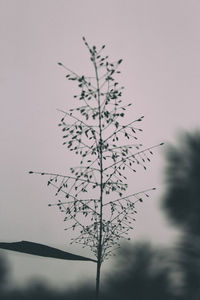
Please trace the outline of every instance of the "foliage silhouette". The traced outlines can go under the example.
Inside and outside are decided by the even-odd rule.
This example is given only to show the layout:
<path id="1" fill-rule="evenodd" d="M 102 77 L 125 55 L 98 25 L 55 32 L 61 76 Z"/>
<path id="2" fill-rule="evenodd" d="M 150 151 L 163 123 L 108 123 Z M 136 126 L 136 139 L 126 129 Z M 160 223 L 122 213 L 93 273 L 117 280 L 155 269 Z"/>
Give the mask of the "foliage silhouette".
<path id="1" fill-rule="evenodd" d="M 128 300 L 132 299 L 136 300 L 157 299 L 176 299 L 176 293 L 172 289 L 176 290 L 171 281 L 171 275 L 173 272 L 172 266 L 169 259 L 171 253 L 167 250 L 155 249 L 147 242 L 142 242 L 130 247 L 123 247 L 120 254 L 117 259 L 114 275 L 109 274 L 107 282 L 109 292 L 110 290 L 111 299 L 124 299 Z"/>
<path id="2" fill-rule="evenodd" d="M 4 256 L 2 255 L 0 255 L 0 290 L 2 289 L 7 281 L 7 280 L 9 273 L 9 267 L 7 262 Z"/>
<path id="3" fill-rule="evenodd" d="M 106 287 L 101 295 L 101 300 L 115 300 L 122 299 L 127 300 L 134 299 L 138 300 L 155 299 L 178 300 L 173 290 L 174 286 L 171 281 L 170 277 L 172 270 L 168 260 L 169 256 L 169 252 L 153 248 L 147 243 L 142 243 L 132 246 L 128 245 L 122 248 L 122 249 L 116 259 L 115 268 L 111 270 L 106 279 Z M 35 299 L 50 300 L 83 300 L 94 299 L 94 292 L 92 287 L 85 284 L 72 288 L 68 287 L 67 290 L 58 291 L 51 288 L 45 284 L 39 281 L 36 281 L 31 283 L 24 288 L 18 288 L 10 289 L 1 294 L 1 299 L 4 300 L 31 300 Z"/>
<path id="4" fill-rule="evenodd" d="M 183 276 L 183 283 L 184 299 L 188 299 L 195 300 L 200 299 L 200 238 L 199 236 L 186 233 L 182 237 L 182 239 L 178 246 L 178 264 L 180 269 L 181 269 Z"/>
<path id="5" fill-rule="evenodd" d="M 127 110 L 132 104 L 123 104 L 121 99 L 123 88 L 116 79 L 123 59 L 112 62 L 102 53 L 105 48 L 105 44 L 98 50 L 96 46 L 90 47 L 83 36 L 83 41 L 89 52 L 94 71 L 94 76 L 79 75 L 60 62 L 57 64 L 67 71 L 66 78 L 77 83 L 80 93 L 74 96 L 76 106 L 67 111 L 61 111 L 62 118 L 59 124 L 63 132 L 63 145 L 80 157 L 80 165 L 70 168 L 71 174 L 67 175 L 43 172 L 28 172 L 32 173 L 49 176 L 48 186 L 53 186 L 56 190 L 56 196 L 59 197 L 58 201 L 48 206 L 56 205 L 64 215 L 64 221 L 68 223 L 66 229 L 76 230 L 77 235 L 71 240 L 85 247 L 89 247 L 97 259 L 96 291 L 97 299 L 99 294 L 100 272 L 103 261 L 108 258 L 119 245 L 119 240 L 128 238 L 129 230 L 133 229 L 133 224 L 137 212 L 135 206 L 137 202 L 142 202 L 144 197 L 148 197 L 153 188 L 137 192 L 126 193 L 128 188 L 127 179 L 128 172 L 135 173 L 136 167 L 140 166 L 146 170 L 146 163 L 150 161 L 150 157 L 153 153 L 152 149 L 163 144 L 156 145 L 145 149 L 142 144 L 138 143 L 138 134 L 141 130 L 137 124 L 143 120 L 142 116 L 130 122 L 123 121 Z"/>
<path id="6" fill-rule="evenodd" d="M 163 205 L 172 221 L 182 230 L 182 235 L 177 247 L 178 255 L 178 264 L 183 276 L 184 290 L 183 299 L 190 299 L 195 300 L 200 299 L 200 236 L 200 130 L 192 133 L 183 133 L 178 146 L 169 146 L 167 150 L 167 165 L 166 170 L 167 190 L 163 200 Z"/>
<path id="7" fill-rule="evenodd" d="M 188 232 L 199 235 L 200 233 L 200 194 L 199 186 L 200 180 L 200 132 L 198 131 L 192 134 L 183 134 L 180 140 L 180 146 L 168 146 L 166 153 L 167 157 L 166 178 L 167 186 L 163 201 L 163 205 L 172 221 Z"/>

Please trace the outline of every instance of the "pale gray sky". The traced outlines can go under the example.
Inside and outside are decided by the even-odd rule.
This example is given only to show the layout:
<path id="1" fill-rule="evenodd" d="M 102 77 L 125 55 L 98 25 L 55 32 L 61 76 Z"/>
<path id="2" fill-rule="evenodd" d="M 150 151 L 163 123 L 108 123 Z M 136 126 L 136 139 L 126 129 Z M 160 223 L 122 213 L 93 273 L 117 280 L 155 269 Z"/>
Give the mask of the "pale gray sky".
<path id="1" fill-rule="evenodd" d="M 73 94 L 77 88 L 65 79 L 65 73 L 56 63 L 61 61 L 69 67 L 83 74 L 91 71 L 87 50 L 84 46 L 81 37 L 85 35 L 89 43 L 99 45 L 106 44 L 105 53 L 114 59 L 123 58 L 121 82 L 126 88 L 124 95 L 125 101 L 134 103 L 132 114 L 130 111 L 128 118 L 134 118 L 142 115 L 146 116 L 142 125 L 144 132 L 141 138 L 147 146 L 162 142 L 175 142 L 179 131 L 183 129 L 191 130 L 200 127 L 199 113 L 200 109 L 200 17 L 200 2 L 196 0 L 113 0 L 105 1 L 83 0 L 0 0 L 0 97 L 1 101 L 0 122 L 1 137 L 0 158 L 1 162 L 0 175 L 1 184 L 0 195 L 0 241 L 29 240 L 44 243 L 67 250 L 90 255 L 78 248 L 69 248 L 69 240 L 64 229 L 62 217 L 56 209 L 48 208 L 47 204 L 53 199 L 53 193 L 46 186 L 46 178 L 27 175 L 28 170 L 65 171 L 76 161 L 62 145 L 61 133 L 57 125 L 60 117 L 57 108 L 65 109 L 70 108 Z M 146 173 L 140 170 L 131 182 L 135 182 L 135 192 L 142 188 L 156 186 L 158 189 L 152 198 L 140 206 L 134 235 L 136 240 L 145 238 L 160 244 L 172 243 L 175 233 L 169 226 L 163 214 L 159 209 L 160 199 L 164 189 L 163 178 L 163 152 L 160 148 Z M 86 262 L 68 262 L 48 260 L 17 254 L 7 253 L 9 260 L 12 264 L 13 280 L 22 283 L 39 274 L 57 286 L 65 283 L 75 283 L 77 279 L 88 277 L 93 281 L 96 267 Z"/>

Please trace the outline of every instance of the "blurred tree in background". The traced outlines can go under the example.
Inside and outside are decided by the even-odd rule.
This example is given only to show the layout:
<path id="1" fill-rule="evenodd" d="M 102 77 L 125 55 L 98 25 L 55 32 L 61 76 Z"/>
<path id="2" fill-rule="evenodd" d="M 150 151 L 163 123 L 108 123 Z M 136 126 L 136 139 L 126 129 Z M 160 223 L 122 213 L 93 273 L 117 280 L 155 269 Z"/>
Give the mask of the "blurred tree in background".
<path id="1" fill-rule="evenodd" d="M 119 252 L 115 261 L 115 269 L 112 268 L 106 278 L 106 287 L 101 298 L 103 300 L 116 300 L 120 299 L 129 300 L 129 299 L 140 300 L 153 299 L 172 300 L 179 299 L 175 297 L 176 292 L 175 287 L 172 282 L 171 276 L 173 272 L 172 266 L 170 264 L 170 252 L 167 250 L 155 249 L 145 242 L 137 244 L 124 246 Z M 74 288 L 68 287 L 67 290 L 55 290 L 40 281 L 36 282 L 32 282 L 24 288 L 15 288 L 8 290 L 0 295 L 0 299 L 5 300 L 19 300 L 31 300 L 35 299 L 50 300 L 86 300 L 95 298 L 93 288 L 86 284 L 77 286 Z"/>
<path id="2" fill-rule="evenodd" d="M 134 300 L 157 299 L 175 299 L 176 289 L 172 282 L 172 275 L 173 271 L 171 263 L 171 255 L 170 251 L 166 250 L 153 248 L 150 244 L 146 242 L 138 243 L 132 246 L 123 247 L 123 248 L 117 257 L 115 272 L 109 273 L 107 280 L 107 284 L 110 297 L 109 299 L 117 300 L 118 299 Z"/>
<path id="3" fill-rule="evenodd" d="M 177 250 L 178 250 L 178 264 L 180 268 L 182 271 L 184 281 L 183 284 L 183 292 L 184 296 L 183 299 L 199 300 L 200 298 L 200 237 L 185 233 L 187 234 L 184 234 L 180 243 Z"/>
<path id="4" fill-rule="evenodd" d="M 9 271 L 9 267 L 6 260 L 3 255 L 0 255 L 0 292 L 3 289 L 8 279 Z"/>
<path id="5" fill-rule="evenodd" d="M 200 299 L 200 130 L 193 133 L 183 133 L 178 146 L 168 146 L 167 155 L 167 163 L 166 172 L 167 190 L 163 202 L 163 206 L 166 210 L 171 220 L 182 229 L 182 235 L 181 240 L 178 246 L 178 264 L 183 272 L 184 280 L 184 299 L 191 299 L 193 300 Z"/>
<path id="6" fill-rule="evenodd" d="M 167 184 L 166 193 L 164 198 L 163 205 L 172 221 L 186 231 L 198 235 L 200 234 L 200 164 L 200 132 L 196 132 L 193 134 L 183 134 L 181 137 L 179 146 L 168 146 L 167 155 L 166 180 Z"/>

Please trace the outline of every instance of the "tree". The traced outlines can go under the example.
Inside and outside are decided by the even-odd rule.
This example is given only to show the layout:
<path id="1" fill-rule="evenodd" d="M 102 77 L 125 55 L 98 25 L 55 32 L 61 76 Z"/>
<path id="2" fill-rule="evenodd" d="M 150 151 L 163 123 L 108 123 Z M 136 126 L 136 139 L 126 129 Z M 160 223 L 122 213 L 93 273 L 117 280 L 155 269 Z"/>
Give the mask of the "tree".
<path id="1" fill-rule="evenodd" d="M 0 293 L 2 293 L 2 291 L 7 280 L 7 278 L 9 274 L 9 267 L 6 259 L 2 254 L 0 257 Z"/>
<path id="2" fill-rule="evenodd" d="M 167 154 L 166 179 L 167 187 L 163 202 L 163 206 L 166 210 L 172 221 L 190 233 L 199 235 L 200 231 L 200 217 L 199 219 L 200 211 L 199 191 L 200 171 L 200 131 L 193 134 L 183 134 L 179 146 L 168 146 L 166 154 Z"/>
<path id="3" fill-rule="evenodd" d="M 55 188 L 57 197 L 64 196 L 64 200 L 59 199 L 55 204 L 49 204 L 49 206 L 57 206 L 64 215 L 64 219 L 68 224 L 66 229 L 77 230 L 78 235 L 71 241 L 89 247 L 97 258 L 96 295 L 97 299 L 99 294 L 100 274 L 102 262 L 110 256 L 118 246 L 120 238 L 128 238 L 128 230 L 133 229 L 132 224 L 135 219 L 136 212 L 135 203 L 143 201 L 143 197 L 149 197 L 148 193 L 155 188 L 124 195 L 128 187 L 126 174 L 128 170 L 134 173 L 137 165 L 146 169 L 145 163 L 150 160 L 149 155 L 153 154 L 152 149 L 159 145 L 144 149 L 137 141 L 137 133 L 142 130 L 135 125 L 143 120 L 143 116 L 126 124 L 122 122 L 126 111 L 132 104 L 123 105 L 121 100 L 123 87 L 121 87 L 114 77 L 120 73 L 119 69 L 122 59 L 115 62 L 110 62 L 107 56 L 102 55 L 105 44 L 98 51 L 96 46 L 90 47 L 84 37 L 84 44 L 89 50 L 91 62 L 94 68 L 94 76 L 90 77 L 83 75 L 79 75 L 60 62 L 57 64 L 66 70 L 68 80 L 77 82 L 80 90 L 79 94 L 73 97 L 79 101 L 78 105 L 67 112 L 61 110 L 62 118 L 59 124 L 63 132 L 63 145 L 80 157 L 80 166 L 70 168 L 71 175 L 29 171 L 32 173 L 49 176 L 48 185 Z"/>
<path id="4" fill-rule="evenodd" d="M 121 249 L 119 251 L 114 270 L 115 271 L 107 275 L 107 284 L 108 288 L 107 293 L 109 295 L 108 299 L 125 299 L 127 300 L 132 299 L 136 300 L 157 299 L 177 299 L 176 296 L 178 293 L 177 285 L 173 281 L 172 276 L 174 271 L 171 263 L 172 257 L 170 249 L 159 249 L 152 247 L 147 241 L 130 246 L 126 245 Z M 114 273 L 115 276 L 111 275 Z"/>
<path id="5" fill-rule="evenodd" d="M 184 299 L 199 299 L 200 295 L 200 272 L 199 270 L 200 260 L 200 201 L 199 190 L 200 176 L 200 130 L 193 133 L 183 133 L 178 146 L 168 146 L 166 154 L 167 154 L 166 176 L 167 188 L 163 200 L 163 205 L 172 221 L 182 230 L 182 234 L 181 239 L 178 245 L 178 264 L 180 269 L 182 270 L 184 286 Z"/>

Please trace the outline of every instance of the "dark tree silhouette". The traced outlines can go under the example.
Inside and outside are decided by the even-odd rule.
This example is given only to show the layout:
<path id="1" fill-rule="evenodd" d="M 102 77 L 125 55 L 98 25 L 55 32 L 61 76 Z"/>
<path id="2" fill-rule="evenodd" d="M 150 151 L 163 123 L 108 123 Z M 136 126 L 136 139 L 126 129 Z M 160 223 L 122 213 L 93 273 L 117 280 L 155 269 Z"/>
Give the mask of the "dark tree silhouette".
<path id="1" fill-rule="evenodd" d="M 193 133 L 184 133 L 181 137 L 179 146 L 168 146 L 167 155 L 167 165 L 166 169 L 167 189 L 165 196 L 163 200 L 163 205 L 172 221 L 182 229 L 182 235 L 178 245 L 178 265 L 182 271 L 184 283 L 183 299 L 190 299 L 195 300 L 200 299 L 200 228 L 200 130 Z"/>
<path id="2" fill-rule="evenodd" d="M 179 244 L 178 249 L 178 264 L 182 271 L 184 280 L 183 283 L 183 299 L 199 300 L 200 298 L 200 237 L 196 235 L 187 234 L 183 234 L 182 240 Z"/>
<path id="3" fill-rule="evenodd" d="M 167 157 L 166 177 L 167 185 L 166 191 L 163 202 L 163 205 L 172 221 L 183 228 L 191 233 L 196 234 L 200 234 L 200 163 L 200 132 L 196 132 L 193 134 L 183 134 L 180 140 L 180 146 L 168 146 L 166 153 Z"/>
<path id="4" fill-rule="evenodd" d="M 167 250 L 155 249 L 147 242 L 143 242 L 131 247 L 123 247 L 117 259 L 116 271 L 109 274 L 107 281 L 109 298 L 114 300 L 123 299 L 129 300 L 130 299 L 138 300 L 155 299 L 177 299 L 175 295 L 175 286 L 173 286 L 171 278 L 172 274 L 172 266 L 169 258 L 171 254 Z"/>
<path id="5" fill-rule="evenodd" d="M 9 272 L 9 267 L 6 260 L 3 255 L 0 255 L 0 292 L 2 288 L 3 288 L 6 281 L 9 273 L 8 270 Z"/>
<path id="6" fill-rule="evenodd" d="M 106 287 L 101 295 L 101 300 L 116 300 L 120 299 L 129 300 L 129 299 L 140 300 L 152 299 L 173 300 L 178 299 L 172 292 L 172 284 L 170 277 L 172 271 L 169 262 L 170 253 L 167 251 L 152 248 L 148 243 L 141 243 L 133 246 L 128 245 L 123 248 L 115 260 L 115 268 L 110 270 L 109 275 L 107 275 L 107 282 Z M 23 288 L 13 288 L 0 294 L 0 299 L 5 300 L 36 300 L 83 300 L 94 299 L 93 287 L 85 284 L 80 285 L 75 288 L 68 286 L 66 290 L 56 290 L 44 283 L 37 280 L 32 282 Z"/>

